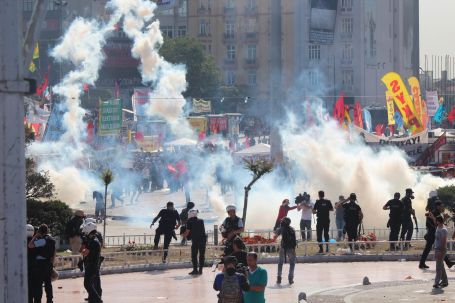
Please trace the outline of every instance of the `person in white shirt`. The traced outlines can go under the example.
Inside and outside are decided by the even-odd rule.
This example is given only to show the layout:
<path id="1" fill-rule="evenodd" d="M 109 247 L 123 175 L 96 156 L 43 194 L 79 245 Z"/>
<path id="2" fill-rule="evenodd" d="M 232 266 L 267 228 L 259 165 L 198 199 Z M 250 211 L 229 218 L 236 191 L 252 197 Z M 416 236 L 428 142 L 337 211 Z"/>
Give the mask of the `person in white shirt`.
<path id="1" fill-rule="evenodd" d="M 313 213 L 312 212 L 314 205 L 308 197 L 308 200 L 303 202 L 299 204 L 297 209 L 302 212 L 301 215 L 300 227 L 301 233 L 301 237 L 303 241 L 311 241 L 312 237 L 312 227 L 311 229 L 312 219 Z"/>

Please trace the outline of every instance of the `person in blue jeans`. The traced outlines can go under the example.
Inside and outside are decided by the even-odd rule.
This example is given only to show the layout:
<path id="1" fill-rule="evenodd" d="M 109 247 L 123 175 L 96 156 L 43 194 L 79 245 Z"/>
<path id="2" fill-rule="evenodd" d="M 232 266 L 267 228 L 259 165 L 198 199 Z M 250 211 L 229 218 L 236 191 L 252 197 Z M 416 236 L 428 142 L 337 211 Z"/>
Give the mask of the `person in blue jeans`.
<path id="1" fill-rule="evenodd" d="M 337 236 L 337 241 L 342 241 L 344 238 L 344 233 L 345 235 L 344 229 L 345 225 L 344 216 L 344 209 L 342 205 L 344 203 L 345 199 L 343 195 L 339 195 L 339 201 L 335 203 L 335 207 L 336 225 L 338 231 Z"/>

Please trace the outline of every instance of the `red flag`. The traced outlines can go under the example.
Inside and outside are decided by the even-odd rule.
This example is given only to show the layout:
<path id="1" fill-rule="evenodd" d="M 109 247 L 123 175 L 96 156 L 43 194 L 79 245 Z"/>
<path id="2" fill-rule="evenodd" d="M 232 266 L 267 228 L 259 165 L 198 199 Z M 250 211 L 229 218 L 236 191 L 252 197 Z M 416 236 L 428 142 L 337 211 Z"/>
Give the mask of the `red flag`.
<path id="1" fill-rule="evenodd" d="M 84 92 L 86 92 L 86 94 L 89 90 L 89 84 L 87 83 L 85 83 L 83 87 Z"/>
<path id="2" fill-rule="evenodd" d="M 363 128 L 363 124 L 362 111 L 361 105 L 359 101 L 356 101 L 354 108 L 354 124 L 360 128 L 364 129 Z"/>
<path id="3" fill-rule="evenodd" d="M 334 106 L 333 115 L 334 119 L 338 121 L 340 125 L 343 125 L 344 121 L 345 113 L 344 98 L 344 94 L 341 94 Z"/>
<path id="4" fill-rule="evenodd" d="M 455 108 L 452 108 L 452 109 L 449 114 L 448 117 L 448 119 L 451 123 L 455 121 Z"/>
<path id="5" fill-rule="evenodd" d="M 201 131 L 200 132 L 198 138 L 199 141 L 201 142 L 205 140 L 206 136 L 205 132 Z"/>
<path id="6" fill-rule="evenodd" d="M 34 95 L 41 96 L 42 96 L 46 90 L 48 86 L 48 74 L 46 74 L 43 81 L 36 89 L 36 94 Z"/>
<path id="7" fill-rule="evenodd" d="M 381 136 L 384 134 L 384 125 L 382 124 L 377 124 L 375 128 L 376 135 Z"/>
<path id="8" fill-rule="evenodd" d="M 394 130 L 394 125 L 389 125 L 389 128 L 390 136 L 393 136 L 394 134 L 395 128 Z"/>
<path id="9" fill-rule="evenodd" d="M 142 133 L 137 131 L 135 135 L 135 140 L 140 141 L 144 140 L 144 137 Z"/>
<path id="10" fill-rule="evenodd" d="M 87 132 L 86 143 L 90 144 L 91 143 L 93 142 L 94 136 L 94 126 L 93 121 L 90 120 L 87 124 Z"/>

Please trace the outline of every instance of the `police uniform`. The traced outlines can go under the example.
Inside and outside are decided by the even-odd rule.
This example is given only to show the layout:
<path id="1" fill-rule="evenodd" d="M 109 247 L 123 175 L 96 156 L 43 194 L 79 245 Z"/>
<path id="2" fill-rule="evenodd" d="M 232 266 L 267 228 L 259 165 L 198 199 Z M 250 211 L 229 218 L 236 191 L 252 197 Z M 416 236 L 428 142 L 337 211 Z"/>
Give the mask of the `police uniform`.
<path id="1" fill-rule="evenodd" d="M 320 252 L 322 252 L 323 247 L 322 242 L 322 236 L 324 233 L 324 238 L 327 244 L 329 241 L 330 216 L 330 212 L 333 208 L 331 201 L 324 199 L 320 199 L 316 201 L 316 202 L 313 208 L 316 212 L 317 216 L 317 223 L 316 227 L 317 231 L 317 240 L 319 243 Z M 328 245 L 327 250 L 328 252 Z"/>
<path id="2" fill-rule="evenodd" d="M 361 207 L 353 201 L 350 201 L 350 202 L 343 204 L 344 212 L 345 226 L 346 232 L 348 236 L 348 241 L 351 242 L 356 241 L 358 237 L 358 227 L 360 223 L 360 219 Z M 351 248 L 352 250 L 352 244 L 350 244 Z"/>
<path id="3" fill-rule="evenodd" d="M 84 286 L 88 294 L 88 303 L 97 303 L 102 302 L 101 297 L 101 286 L 99 281 L 100 279 L 100 267 L 101 245 L 97 237 L 95 236 L 91 237 L 87 237 L 86 248 L 89 252 L 87 256 L 84 259 L 84 266 L 85 270 L 84 277 Z"/>
<path id="4" fill-rule="evenodd" d="M 401 200 L 403 205 L 403 210 L 401 220 L 401 234 L 400 239 L 403 240 L 409 241 L 412 239 L 413 231 L 414 228 L 411 216 L 412 214 L 412 201 L 410 197 L 406 196 Z"/>
<path id="5" fill-rule="evenodd" d="M 399 199 L 395 198 L 388 201 L 385 206 L 390 210 L 389 217 L 389 222 L 388 224 L 390 228 L 389 241 L 398 241 L 400 231 L 401 223 L 401 219 L 404 207 L 403 208 L 403 204 Z M 391 243 L 390 245 L 390 249 L 394 250 L 396 246 L 396 243 Z"/>

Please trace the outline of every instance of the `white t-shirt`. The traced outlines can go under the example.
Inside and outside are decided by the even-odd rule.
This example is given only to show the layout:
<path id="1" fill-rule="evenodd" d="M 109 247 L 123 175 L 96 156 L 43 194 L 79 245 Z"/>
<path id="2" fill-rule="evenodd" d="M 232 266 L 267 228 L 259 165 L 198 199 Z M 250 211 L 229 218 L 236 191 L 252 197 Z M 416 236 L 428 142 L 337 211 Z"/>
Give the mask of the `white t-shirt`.
<path id="1" fill-rule="evenodd" d="M 301 220 L 312 220 L 312 215 L 313 215 L 312 211 L 314 204 L 310 202 L 310 207 L 307 207 L 304 203 L 302 206 L 301 212 L 302 212 L 301 216 Z"/>

